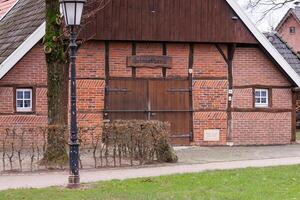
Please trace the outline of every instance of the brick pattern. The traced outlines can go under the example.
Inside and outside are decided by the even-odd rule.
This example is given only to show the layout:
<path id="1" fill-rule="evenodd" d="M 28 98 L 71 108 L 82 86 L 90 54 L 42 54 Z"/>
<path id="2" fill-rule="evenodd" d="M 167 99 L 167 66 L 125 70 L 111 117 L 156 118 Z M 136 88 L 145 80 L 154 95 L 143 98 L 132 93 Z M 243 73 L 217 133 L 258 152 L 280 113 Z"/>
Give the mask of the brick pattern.
<path id="1" fill-rule="evenodd" d="M 251 88 L 246 88 L 244 89 L 234 89 L 233 92 L 233 96 L 232 107 L 235 108 L 253 108 L 253 89 Z"/>
<path id="2" fill-rule="evenodd" d="M 47 88 L 36 88 L 36 114 L 38 115 L 42 115 L 47 116 L 48 114 L 48 101 L 47 92 Z"/>
<path id="3" fill-rule="evenodd" d="M 13 88 L 11 87 L 0 87 L 0 113 L 5 114 L 13 113 L 14 112 L 13 105 Z"/>
<path id="4" fill-rule="evenodd" d="M 189 45 L 187 44 L 167 44 L 167 52 L 168 56 L 172 57 L 173 63 L 172 62 L 172 67 L 171 69 L 167 69 L 167 77 L 188 77 L 188 73 L 189 57 Z"/>
<path id="5" fill-rule="evenodd" d="M 160 56 L 163 54 L 162 45 L 161 43 L 137 43 L 136 48 L 136 55 L 155 55 Z M 137 77 L 162 77 L 162 69 L 160 68 L 138 68 L 137 67 L 136 72 Z"/>
<path id="6" fill-rule="evenodd" d="M 258 48 L 237 48 L 234 56 L 233 67 L 233 82 L 234 86 L 241 86 L 257 84 L 260 85 L 286 86 L 290 86 L 290 82 L 286 79 L 278 69 L 264 53 Z"/>
<path id="7" fill-rule="evenodd" d="M 80 78 L 104 78 L 105 76 L 105 47 L 104 42 L 100 42 L 94 41 L 92 42 L 90 41 L 85 43 L 81 46 L 80 47 L 78 51 L 77 64 L 77 77 Z"/>
<path id="8" fill-rule="evenodd" d="M 110 76 L 115 77 L 132 77 L 132 69 L 129 67 L 127 67 L 127 56 L 131 56 L 132 54 L 132 44 L 130 43 L 112 42 L 111 41 L 109 49 L 110 48 L 109 54 L 110 56 L 109 64 L 110 72 Z"/>
<path id="9" fill-rule="evenodd" d="M 226 144 L 227 126 L 227 113 L 225 112 L 196 112 L 193 117 L 194 123 L 194 144 L 199 145 L 224 145 Z M 206 130 L 207 129 L 220 129 L 220 141 L 218 142 L 207 142 L 203 141 L 204 137 L 204 130 Z"/>
<path id="10" fill-rule="evenodd" d="M 273 89 L 272 92 L 273 99 L 272 100 L 272 104 L 273 108 L 286 109 L 292 109 L 292 100 L 291 102 L 292 96 L 292 91 L 289 89 Z"/>
<path id="11" fill-rule="evenodd" d="M 235 145 L 259 145 L 282 144 L 289 144 L 291 140 L 291 112 L 283 113 L 273 113 L 253 112 L 251 113 L 233 113 L 233 140 Z"/>
<path id="12" fill-rule="evenodd" d="M 194 47 L 194 60 L 193 73 L 194 77 L 227 77 L 227 65 L 225 61 L 215 46 L 210 44 L 196 44 Z M 225 49 L 223 48 L 222 48 L 225 53 L 226 53 Z"/>
<path id="13" fill-rule="evenodd" d="M 104 95 L 105 81 L 103 80 L 78 80 L 77 83 L 77 97 L 78 95 L 77 102 L 77 109 L 79 110 L 79 114 L 81 112 L 88 112 L 92 113 L 97 112 L 101 112 L 104 108 Z"/>
<path id="14" fill-rule="evenodd" d="M 194 81 L 193 84 L 193 106 L 194 110 L 202 109 L 209 110 L 225 110 L 227 107 L 227 91 L 228 85 L 227 81 L 208 80 L 204 80 L 202 81 Z"/>
<path id="15" fill-rule="evenodd" d="M 282 36 L 283 40 L 287 42 L 289 46 L 291 46 L 295 52 L 299 52 L 300 50 L 299 38 L 300 36 L 300 25 L 298 21 L 293 16 L 289 16 L 291 17 L 288 17 L 284 24 L 281 27 L 278 31 L 278 33 Z M 296 30 L 295 34 L 290 34 L 290 27 L 295 27 Z"/>

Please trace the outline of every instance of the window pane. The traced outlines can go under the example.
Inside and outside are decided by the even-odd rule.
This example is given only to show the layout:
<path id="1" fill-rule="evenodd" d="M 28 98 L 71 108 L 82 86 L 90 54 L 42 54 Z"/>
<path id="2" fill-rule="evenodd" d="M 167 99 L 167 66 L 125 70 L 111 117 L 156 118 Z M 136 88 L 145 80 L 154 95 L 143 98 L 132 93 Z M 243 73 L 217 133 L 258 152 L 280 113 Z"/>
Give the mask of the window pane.
<path id="1" fill-rule="evenodd" d="M 260 103 L 260 98 L 255 98 L 255 102 L 258 103 Z"/>
<path id="2" fill-rule="evenodd" d="M 31 92 L 29 91 L 25 91 L 24 94 L 24 98 L 26 99 L 30 99 L 31 95 Z"/>
<path id="3" fill-rule="evenodd" d="M 255 97 L 260 97 L 260 92 L 259 91 L 255 91 Z"/>
<path id="4" fill-rule="evenodd" d="M 17 99 L 23 99 L 23 92 L 22 91 L 18 91 L 17 94 Z"/>
<path id="5" fill-rule="evenodd" d="M 17 100 L 17 106 L 18 108 L 22 108 L 23 106 L 23 100 Z"/>
<path id="6" fill-rule="evenodd" d="M 265 98 L 261 98 L 261 103 L 267 103 L 267 99 Z"/>
<path id="7" fill-rule="evenodd" d="M 266 97 L 266 91 L 261 91 L 261 95 L 262 97 Z"/>
<path id="8" fill-rule="evenodd" d="M 29 108 L 30 106 L 30 100 L 25 100 L 24 102 L 24 106 L 25 108 Z"/>

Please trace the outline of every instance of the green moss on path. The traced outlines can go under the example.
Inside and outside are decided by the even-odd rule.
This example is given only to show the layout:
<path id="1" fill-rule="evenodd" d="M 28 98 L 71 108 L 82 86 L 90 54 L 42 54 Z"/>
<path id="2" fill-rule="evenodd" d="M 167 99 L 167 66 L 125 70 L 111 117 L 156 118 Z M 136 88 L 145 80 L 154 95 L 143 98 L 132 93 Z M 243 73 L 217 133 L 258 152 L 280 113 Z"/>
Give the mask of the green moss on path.
<path id="1" fill-rule="evenodd" d="M 84 185 L 83 189 L 75 190 L 70 190 L 62 188 L 31 189 L 21 190 L 9 190 L 0 192 L 0 199 L 11 200 L 51 200 L 55 199 L 60 200 L 123 200 L 158 199 L 156 200 L 169 199 L 196 199 L 194 200 L 203 199 L 224 200 L 229 199 L 244 200 L 250 199 L 265 200 L 270 199 L 274 200 L 293 199 L 300 199 L 300 165 L 295 166 L 262 168 L 252 168 L 240 170 L 217 171 L 193 174 L 189 174 L 152 178 L 136 179 L 132 180 L 101 182 L 93 184 Z"/>

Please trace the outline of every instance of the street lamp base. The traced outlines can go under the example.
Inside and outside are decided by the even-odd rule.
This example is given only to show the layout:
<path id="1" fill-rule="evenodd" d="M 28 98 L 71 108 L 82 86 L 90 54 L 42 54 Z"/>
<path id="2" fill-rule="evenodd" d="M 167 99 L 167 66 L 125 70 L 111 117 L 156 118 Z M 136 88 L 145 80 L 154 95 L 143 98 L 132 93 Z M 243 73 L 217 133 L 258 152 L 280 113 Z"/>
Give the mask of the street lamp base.
<path id="1" fill-rule="evenodd" d="M 67 187 L 71 189 L 75 189 L 80 187 L 80 178 L 79 176 L 71 175 L 70 175 L 68 180 L 69 182 L 68 181 L 68 185 Z"/>

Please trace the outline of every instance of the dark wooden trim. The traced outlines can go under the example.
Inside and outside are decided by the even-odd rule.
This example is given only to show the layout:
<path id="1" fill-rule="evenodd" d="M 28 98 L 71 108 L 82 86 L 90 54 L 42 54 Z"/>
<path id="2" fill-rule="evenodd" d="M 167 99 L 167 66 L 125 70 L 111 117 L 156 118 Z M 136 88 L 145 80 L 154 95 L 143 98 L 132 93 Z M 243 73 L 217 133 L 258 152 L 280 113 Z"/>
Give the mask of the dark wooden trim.
<path id="1" fill-rule="evenodd" d="M 4 85 L 0 85 L 0 88 L 11 88 L 9 87 L 16 88 L 23 88 L 25 84 L 2 84 Z M 42 88 L 47 88 L 47 85 L 36 85 L 34 84 L 29 87 Z M 27 88 L 28 88 L 27 84 L 26 87 Z"/>
<path id="2" fill-rule="evenodd" d="M 109 41 L 105 41 L 105 77 L 107 80 L 110 76 L 110 65 L 109 61 L 110 57 L 110 47 L 109 43 L 110 45 Z"/>
<path id="3" fill-rule="evenodd" d="M 242 89 L 257 88 L 263 88 L 278 89 L 290 89 L 294 87 L 290 86 L 283 86 L 267 85 L 259 85 L 253 84 L 255 85 L 249 85 L 237 86 L 233 86 L 233 89 Z"/>
<path id="4" fill-rule="evenodd" d="M 291 141 L 294 142 L 297 140 L 296 135 L 296 127 L 297 125 L 296 120 L 297 122 L 296 115 L 296 109 L 297 97 L 297 93 L 294 93 L 293 91 L 292 96 L 292 120 L 291 127 L 292 125 L 291 136 Z"/>
<path id="5" fill-rule="evenodd" d="M 36 113 L 36 88 L 35 86 L 31 86 L 23 85 L 24 86 L 13 87 L 13 111 L 16 116 L 16 114 L 19 115 L 35 115 Z M 31 89 L 32 91 L 32 111 L 28 112 L 18 112 L 16 108 L 16 90 L 18 89 Z"/>
<path id="6" fill-rule="evenodd" d="M 231 90 L 233 89 L 233 60 L 236 47 L 236 44 L 231 44 L 227 46 L 227 56 L 228 74 L 228 89 Z M 233 96 L 232 92 L 230 95 L 228 92 L 228 105 L 227 110 L 228 108 L 227 115 L 227 122 L 228 126 L 227 133 L 227 142 L 231 142 L 232 140 L 232 104 Z"/>
<path id="7" fill-rule="evenodd" d="M 193 118 L 193 84 L 193 73 L 190 73 L 190 70 L 193 70 L 194 66 L 194 45 L 192 42 L 189 46 L 189 59 L 188 66 L 189 70 L 188 70 L 189 88 L 189 109 L 191 110 L 190 115 L 189 125 L 190 127 L 190 142 L 192 142 L 194 141 L 194 137 Z"/>
<path id="8" fill-rule="evenodd" d="M 292 112 L 292 109 L 282 109 L 266 108 L 232 108 L 232 112 L 257 112 L 272 113 L 281 113 Z"/>
<path id="9" fill-rule="evenodd" d="M 272 113 L 279 113 L 292 112 L 292 109 L 282 109 L 266 108 L 232 108 L 231 111 L 234 112 L 255 112 Z M 226 112 L 229 110 L 225 109 L 196 109 L 192 111 L 195 112 Z"/>
<path id="10" fill-rule="evenodd" d="M 162 54 L 163 56 L 167 56 L 167 47 L 166 43 L 162 43 Z M 167 68 L 163 67 L 162 70 L 162 74 L 165 79 L 167 76 Z"/>
<path id="11" fill-rule="evenodd" d="M 134 56 L 138 53 L 136 53 L 137 51 L 137 46 L 136 42 L 132 42 L 132 56 Z M 136 67 L 132 67 L 132 77 L 136 77 Z"/>
<path id="12" fill-rule="evenodd" d="M 109 41 L 105 41 L 105 85 L 104 104 L 104 108 L 107 109 L 108 109 L 108 105 L 109 99 L 108 101 L 109 95 L 107 89 L 109 86 L 110 73 L 110 69 L 109 62 L 110 56 Z M 103 118 L 103 119 L 107 119 L 107 117 L 104 113 Z"/>
<path id="13" fill-rule="evenodd" d="M 228 59 L 228 55 L 227 57 L 221 48 L 219 44 L 215 44 L 215 46 L 223 58 L 228 65 L 229 60 Z"/>
<path id="14" fill-rule="evenodd" d="M 75 79 L 78 80 L 106 80 L 106 78 L 104 77 L 102 78 L 98 77 L 100 78 L 95 77 L 97 78 L 87 77 L 79 77 Z M 69 80 L 70 80 L 70 79 L 69 78 Z"/>
<path id="15" fill-rule="evenodd" d="M 226 77 L 193 77 L 193 80 L 218 80 L 216 81 L 228 80 L 228 78 Z"/>
<path id="16" fill-rule="evenodd" d="M 227 109 L 194 109 L 193 112 L 227 112 Z"/>
<path id="17" fill-rule="evenodd" d="M 109 80 L 188 80 L 188 77 L 165 77 L 167 78 L 159 77 L 110 77 Z"/>

